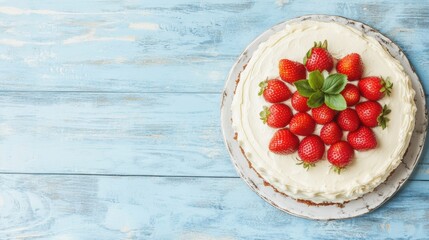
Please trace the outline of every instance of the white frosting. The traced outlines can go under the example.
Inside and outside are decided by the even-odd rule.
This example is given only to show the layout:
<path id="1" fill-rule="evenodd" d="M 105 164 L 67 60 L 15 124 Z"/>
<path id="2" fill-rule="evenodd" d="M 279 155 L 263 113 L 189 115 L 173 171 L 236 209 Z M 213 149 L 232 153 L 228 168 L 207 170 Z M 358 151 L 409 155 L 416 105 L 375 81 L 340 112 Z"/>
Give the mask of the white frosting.
<path id="1" fill-rule="evenodd" d="M 335 23 L 331 23 L 311 21 L 305 21 L 287 25 L 284 29 L 274 34 L 266 42 L 262 42 L 241 74 L 232 105 L 233 126 L 238 136 L 238 142 L 254 169 L 268 182 L 278 190 L 296 199 L 309 200 L 316 203 L 328 202 L 339 203 L 357 198 L 371 191 L 385 180 L 400 163 L 409 143 L 414 127 L 414 121 L 416 108 L 413 100 L 415 93 L 411 86 L 411 80 L 398 61 L 391 56 L 376 40 L 350 27 Z M 278 63 L 280 59 L 285 58 L 300 62 L 307 51 L 312 45 L 314 41 L 328 40 L 328 49 L 334 58 L 339 59 L 351 52 L 355 52 L 361 55 L 364 65 L 364 76 L 378 76 L 389 77 L 394 86 L 390 97 L 386 96 L 379 102 L 383 105 L 387 104 L 392 110 L 389 116 L 390 120 L 387 128 L 383 130 L 379 127 L 373 128 L 378 142 L 378 148 L 364 152 L 355 151 L 353 162 L 339 175 L 330 170 L 331 166 L 326 158 L 316 163 L 316 166 L 307 171 L 302 166 L 297 164 L 297 153 L 286 155 L 275 154 L 267 150 L 270 140 L 276 130 L 264 125 L 259 118 L 259 113 L 265 105 L 270 105 L 262 97 L 258 96 L 259 89 L 258 84 L 265 79 L 278 78 Z M 321 126 L 317 125 L 315 134 L 319 133 Z M 296 90 L 293 86 L 288 84 L 292 91 Z M 291 105 L 289 100 L 284 104 Z M 357 80 L 350 83 L 356 84 Z"/>

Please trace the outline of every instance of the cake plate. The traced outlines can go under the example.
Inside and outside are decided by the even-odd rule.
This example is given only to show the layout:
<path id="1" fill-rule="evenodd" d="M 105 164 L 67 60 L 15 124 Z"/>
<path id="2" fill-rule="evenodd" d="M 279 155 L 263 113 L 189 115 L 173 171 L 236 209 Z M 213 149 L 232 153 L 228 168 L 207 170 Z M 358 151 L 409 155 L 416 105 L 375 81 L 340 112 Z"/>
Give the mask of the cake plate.
<path id="1" fill-rule="evenodd" d="M 224 140 L 230 154 L 232 162 L 240 176 L 250 187 L 254 191 L 262 198 L 273 206 L 283 211 L 293 215 L 305 218 L 321 220 L 342 219 L 355 217 L 370 212 L 379 207 L 393 196 L 402 187 L 409 177 L 416 166 L 421 154 L 426 136 L 427 121 L 427 111 L 424 91 L 418 77 L 406 56 L 400 48 L 388 38 L 369 26 L 357 21 L 338 16 L 320 15 L 306 15 L 283 22 L 271 28 L 263 33 L 252 42 L 244 51 L 233 66 L 229 74 L 223 93 L 221 104 L 221 120 Z M 253 54 L 261 43 L 265 41 L 275 33 L 285 28 L 286 24 L 297 22 L 306 21 L 311 20 L 327 22 L 334 22 L 354 28 L 376 39 L 391 55 L 401 63 L 405 71 L 411 77 L 413 89 L 416 91 L 415 101 L 417 109 L 415 123 L 415 128 L 408 148 L 401 163 L 386 181 L 378 186 L 374 191 L 366 194 L 360 198 L 348 202 L 343 204 L 325 205 L 310 205 L 296 200 L 281 193 L 277 192 L 270 186 L 265 185 L 263 179 L 258 176 L 254 169 L 250 167 L 237 142 L 234 138 L 235 133 L 232 127 L 231 116 L 231 106 L 237 81 L 240 73 L 251 58 Z"/>

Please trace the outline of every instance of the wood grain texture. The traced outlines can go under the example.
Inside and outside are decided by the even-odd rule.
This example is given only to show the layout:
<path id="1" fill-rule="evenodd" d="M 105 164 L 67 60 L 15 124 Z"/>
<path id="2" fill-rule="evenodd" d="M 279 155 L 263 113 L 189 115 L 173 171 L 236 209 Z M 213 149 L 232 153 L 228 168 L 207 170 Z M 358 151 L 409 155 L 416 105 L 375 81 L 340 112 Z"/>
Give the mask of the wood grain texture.
<path id="1" fill-rule="evenodd" d="M 367 215 L 353 219 L 337 221 L 312 221 L 291 216 L 272 207 L 255 194 L 239 179 L 173 178 L 157 177 L 153 178 L 127 177 L 63 176 L 15 176 L 0 176 L 1 190 L 0 197 L 2 210 L 0 232 L 2 239 L 25 239 L 29 238 L 58 239 L 280 239 L 323 239 L 376 239 L 383 238 L 394 239 L 425 238 L 429 230 L 427 218 L 429 214 L 429 195 L 424 181 L 411 182 L 392 200 L 379 209 Z M 410 215 L 410 205 L 413 209 Z"/>
<path id="2" fill-rule="evenodd" d="M 220 96 L 216 94 L 197 94 L 147 93 L 143 94 L 111 93 L 24 93 L 8 92 L 0 95 L 0 158 L 0 172 L 53 173 L 139 174 L 148 175 L 201 176 L 237 176 L 230 161 L 220 129 Z M 429 171 L 419 171 L 413 179 L 429 180 Z M 425 169 L 429 167 L 429 154 L 425 151 L 420 165 Z"/>
<path id="3" fill-rule="evenodd" d="M 421 79 L 429 79 L 429 75 L 426 70 L 429 66 L 428 58 L 429 48 L 426 39 L 429 32 L 429 1 L 410 2 L 398 0 L 384 1 L 378 4 L 368 0 L 345 2 L 341 0 L 334 0 L 326 4 L 315 1 L 242 1 L 190 0 L 136 3 L 132 1 L 92 1 L 88 3 L 84 0 L 61 2 L 50 0 L 36 5 L 31 0 L 0 3 L 0 84 L 4 90 L 106 91 L 159 92 L 221 92 L 228 71 L 237 57 L 252 40 L 265 30 L 277 23 L 297 16 L 314 13 L 340 15 L 367 23 L 394 40 L 407 54 Z M 427 92 L 429 85 L 424 81 L 424 86 Z"/>

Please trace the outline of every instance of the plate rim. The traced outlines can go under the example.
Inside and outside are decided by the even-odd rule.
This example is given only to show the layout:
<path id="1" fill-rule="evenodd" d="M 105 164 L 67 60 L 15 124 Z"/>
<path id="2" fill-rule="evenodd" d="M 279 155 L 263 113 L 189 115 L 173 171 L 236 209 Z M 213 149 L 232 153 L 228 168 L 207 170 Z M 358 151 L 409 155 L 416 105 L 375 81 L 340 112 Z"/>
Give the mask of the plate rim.
<path id="1" fill-rule="evenodd" d="M 362 22 L 341 16 L 336 15 L 310 14 L 289 19 L 276 24 L 263 32 L 259 35 L 247 46 L 234 63 L 228 74 L 222 93 L 221 102 L 221 126 L 223 135 L 223 139 L 229 153 L 231 161 L 240 177 L 254 192 L 271 205 L 283 211 L 295 216 L 309 219 L 322 220 L 343 219 L 356 217 L 370 212 L 381 206 L 394 196 L 410 177 L 415 169 L 421 157 L 426 137 L 428 121 L 428 115 L 424 90 L 422 86 L 421 81 L 403 50 L 395 43 L 390 39 L 375 29 Z M 344 212 L 344 208 L 336 205 L 322 206 L 324 205 L 309 206 L 281 193 L 271 191 L 275 197 L 268 197 L 264 189 L 270 193 L 269 188 L 274 190 L 273 186 L 265 186 L 254 182 L 256 181 L 246 174 L 246 171 L 252 171 L 257 175 L 257 171 L 249 166 L 246 170 L 240 165 L 236 158 L 238 142 L 233 138 L 231 138 L 231 132 L 226 131 L 232 130 L 234 136 L 235 132 L 232 128 L 232 120 L 227 118 L 231 115 L 231 106 L 227 102 L 231 102 L 234 94 L 230 94 L 232 89 L 235 91 L 236 82 L 242 69 L 238 71 L 238 68 L 243 68 L 248 62 L 261 41 L 268 38 L 277 31 L 276 29 L 291 23 L 312 20 L 327 22 L 336 22 L 340 24 L 350 26 L 366 34 L 370 32 L 373 36 L 391 56 L 399 61 L 407 74 L 410 76 L 413 88 L 416 93 L 414 99 L 417 109 L 415 117 L 416 123 L 409 145 L 400 165 L 393 171 L 391 175 L 401 175 L 398 180 L 391 176 L 372 191 L 359 198 L 343 204 L 346 206 L 358 201 L 362 201 L 366 204 L 366 208 L 359 212 L 350 213 Z M 292 200 L 300 207 L 309 209 L 313 207 L 320 209 L 332 210 L 333 206 L 340 209 L 339 214 L 335 216 L 315 216 L 292 210 L 279 205 L 276 201 L 290 201 Z M 381 196 L 374 207 L 370 208 L 365 201 L 365 196 L 376 193 L 377 189 L 382 187 L 394 180 L 396 189 L 385 196 Z M 414 138 L 419 143 L 410 162 L 411 166 L 407 165 L 404 160 L 407 155 Z M 248 161 L 240 149 L 238 155 Z M 404 165 L 405 170 L 400 171 L 401 165 Z M 260 180 L 265 181 L 262 177 L 256 177 Z M 396 55 L 392 54 L 391 50 L 395 51 Z M 421 127 L 417 126 L 418 121 Z"/>

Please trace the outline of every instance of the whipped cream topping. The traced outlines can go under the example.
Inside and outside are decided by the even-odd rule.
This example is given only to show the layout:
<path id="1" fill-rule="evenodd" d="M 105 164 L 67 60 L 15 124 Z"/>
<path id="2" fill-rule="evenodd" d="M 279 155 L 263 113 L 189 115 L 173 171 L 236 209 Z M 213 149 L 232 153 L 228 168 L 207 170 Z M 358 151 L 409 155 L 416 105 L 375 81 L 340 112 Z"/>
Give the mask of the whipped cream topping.
<path id="1" fill-rule="evenodd" d="M 262 42 L 241 74 L 232 105 L 232 118 L 233 128 L 237 132 L 239 144 L 255 170 L 269 183 L 278 190 L 296 199 L 310 200 L 315 203 L 329 202 L 334 203 L 339 203 L 358 198 L 371 191 L 385 180 L 400 163 L 409 143 L 414 128 L 416 107 L 413 99 L 415 94 L 412 88 L 410 79 L 399 62 L 390 55 L 376 40 L 353 28 L 336 23 L 319 22 L 308 20 L 289 24 L 282 30 L 274 34 L 266 42 Z M 298 154 L 280 155 L 270 152 L 268 146 L 271 139 L 276 130 L 264 125 L 258 116 L 263 107 L 271 105 L 258 95 L 260 82 L 267 79 L 278 78 L 278 60 L 285 58 L 296 61 L 301 62 L 308 49 L 312 47 L 314 41 L 328 40 L 328 49 L 334 58 L 339 59 L 350 53 L 355 52 L 361 55 L 364 66 L 364 76 L 379 76 L 388 77 L 393 84 L 392 93 L 379 101 L 382 105 L 387 104 L 392 111 L 389 115 L 390 120 L 387 128 L 383 130 L 379 127 L 373 128 L 378 144 L 377 148 L 364 152 L 356 151 L 352 162 L 339 174 L 333 172 L 325 154 L 324 159 L 316 163 L 316 166 L 306 171 L 301 165 L 297 165 Z M 318 134 L 322 126 L 318 124 L 314 134 Z M 287 84 L 293 93 L 296 89 L 293 85 Z M 292 108 L 290 100 L 283 102 Z M 346 131 L 343 140 L 348 135 Z M 358 81 L 352 81 L 353 85 Z"/>

